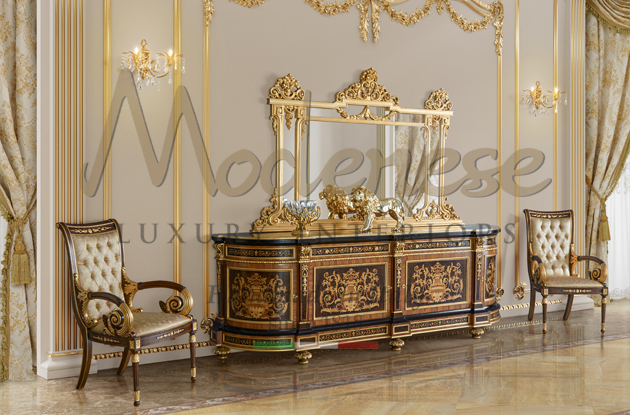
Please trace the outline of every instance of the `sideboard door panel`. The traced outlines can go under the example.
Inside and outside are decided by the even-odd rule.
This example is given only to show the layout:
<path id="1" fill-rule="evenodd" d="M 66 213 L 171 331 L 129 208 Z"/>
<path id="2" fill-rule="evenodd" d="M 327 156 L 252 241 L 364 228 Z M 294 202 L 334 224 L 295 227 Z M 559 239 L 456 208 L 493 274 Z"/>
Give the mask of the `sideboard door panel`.
<path id="1" fill-rule="evenodd" d="M 348 264 L 349 261 L 341 261 L 333 265 L 320 263 L 313 265 L 314 288 L 313 305 L 315 325 L 338 324 L 348 323 L 370 319 L 389 317 L 390 276 L 391 268 L 389 259 L 373 258 L 374 262 L 356 263 Z"/>
<path id="2" fill-rule="evenodd" d="M 227 265 L 227 288 L 226 305 L 227 313 L 226 318 L 231 325 L 247 328 L 264 329 L 275 329 L 290 328 L 295 326 L 295 311 L 293 291 L 294 270 L 290 268 L 248 268 Z"/>
<path id="3" fill-rule="evenodd" d="M 448 256 L 440 258 L 428 259 L 424 258 L 420 259 L 409 257 L 405 263 L 406 269 L 405 311 L 405 315 L 416 314 L 421 314 L 440 311 L 470 308 L 472 304 L 472 294 L 473 288 L 469 278 L 471 264 L 470 255 Z"/>

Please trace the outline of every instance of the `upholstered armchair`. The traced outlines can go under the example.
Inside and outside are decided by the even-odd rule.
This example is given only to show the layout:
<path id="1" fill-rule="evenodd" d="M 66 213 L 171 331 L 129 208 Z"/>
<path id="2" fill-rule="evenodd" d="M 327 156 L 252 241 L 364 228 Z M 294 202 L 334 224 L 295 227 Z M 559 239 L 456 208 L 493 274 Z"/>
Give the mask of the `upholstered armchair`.
<path id="1" fill-rule="evenodd" d="M 563 319 L 567 320 L 570 314 L 573 300 L 575 294 L 594 294 L 601 295 L 601 333 L 605 333 L 605 315 L 608 291 L 606 281 L 608 272 L 606 264 L 601 259 L 591 256 L 577 256 L 574 251 L 573 239 L 574 235 L 574 226 L 573 211 L 569 210 L 561 211 L 536 211 L 525 209 L 528 247 L 527 259 L 531 290 L 531 299 L 528 320 L 533 320 L 536 292 L 540 292 L 542 296 L 543 318 L 543 334 L 547 329 L 547 296 L 553 294 L 568 294 L 567 305 Z M 588 278 L 584 278 L 578 275 L 576 269 L 579 261 L 593 261 L 599 264 L 599 267 L 588 273 Z"/>
<path id="2" fill-rule="evenodd" d="M 69 260 L 73 295 L 72 308 L 82 337 L 83 357 L 77 389 L 82 389 L 86 383 L 92 358 L 92 341 L 124 348 L 122 360 L 117 373 L 123 375 L 131 357 L 134 383 L 134 406 L 140 405 L 139 379 L 138 374 L 140 354 L 143 348 L 154 343 L 172 339 L 188 333 L 191 359 L 191 380 L 196 381 L 195 351 L 197 322 L 190 313 L 193 305 L 192 296 L 184 286 L 170 281 L 132 282 L 125 271 L 122 239 L 119 224 L 115 219 L 89 224 L 57 224 L 65 239 Z M 165 302 L 159 302 L 162 313 L 148 312 L 133 307 L 133 299 L 138 291 L 158 287 L 178 291 Z"/>

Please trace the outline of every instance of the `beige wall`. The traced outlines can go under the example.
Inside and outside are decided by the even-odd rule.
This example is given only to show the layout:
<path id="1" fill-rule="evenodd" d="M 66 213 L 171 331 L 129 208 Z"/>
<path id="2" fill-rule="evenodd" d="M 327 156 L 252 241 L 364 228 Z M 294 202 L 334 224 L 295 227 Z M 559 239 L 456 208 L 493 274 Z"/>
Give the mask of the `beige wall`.
<path id="1" fill-rule="evenodd" d="M 182 1 L 182 45 L 187 71 L 182 80 L 190 92 L 200 126 L 204 115 L 210 118 L 210 163 L 218 180 L 220 165 L 232 154 L 245 148 L 263 163 L 273 154 L 275 142 L 265 98 L 276 79 L 290 72 L 317 101 L 333 101 L 336 92 L 357 81 L 361 71 L 373 66 L 379 75 L 379 82 L 399 98 L 402 107 L 422 108 L 431 91 L 443 88 L 449 93 L 454 112 L 447 145 L 463 154 L 479 148 L 497 149 L 497 64 L 493 27 L 473 33 L 466 33 L 456 26 L 445 11 L 441 16 L 433 8 L 429 16 L 413 27 L 403 27 L 382 13 L 379 43 L 359 38 L 359 10 L 334 16 L 322 16 L 301 1 L 272 1 L 250 9 L 222 0 L 215 1 L 216 12 L 210 25 L 210 107 L 207 115 L 202 112 L 202 43 L 203 17 L 201 0 Z M 172 234 L 174 185 L 172 163 L 164 184 L 157 188 L 151 183 L 129 111 L 123 110 L 119 121 L 112 154 L 112 213 L 124 226 L 127 267 L 132 278 L 138 280 L 173 279 L 173 253 Z M 173 0 L 112 0 L 112 86 L 119 78 L 120 53 L 134 48 L 145 37 L 153 53 L 173 48 Z M 191 288 L 196 302 L 193 314 L 202 320 L 202 246 L 197 240 L 195 224 L 202 222 L 202 180 L 190 139 L 189 129 L 197 126 L 184 125 L 182 136 L 182 269 L 182 283 Z M 520 90 L 531 87 L 539 79 L 545 91 L 553 86 L 553 2 L 545 0 L 520 1 Z M 568 106 L 559 107 L 558 155 L 553 154 L 553 117 L 531 117 L 526 106 L 519 104 L 520 148 L 537 148 L 545 154 L 545 162 L 538 171 L 521 179 L 522 186 L 531 186 L 553 177 L 554 159 L 558 164 L 558 208 L 569 208 L 569 167 Z M 86 2 L 85 161 L 93 160 L 101 140 L 103 116 L 102 87 L 102 2 Z M 515 91 L 515 1 L 506 0 L 503 45 L 502 132 L 503 162 L 511 156 L 515 148 L 515 99 L 520 99 L 520 91 Z M 210 218 L 213 233 L 227 232 L 229 222 L 246 232 L 270 198 L 259 180 L 250 192 L 240 197 L 228 197 L 220 191 L 210 200 Z M 515 218 L 514 196 L 502 192 L 502 223 L 497 223 L 497 195 L 473 199 L 458 192 L 448 198 L 464 222 L 497 224 L 513 233 Z M 173 98 L 173 88 L 163 80 L 160 90 L 147 86 L 139 95 L 158 158 L 164 141 L 173 135 L 167 129 Z M 508 232 L 503 232 L 502 270 L 504 294 L 501 305 L 525 303 L 514 298 L 516 245 Z M 559 0 L 559 89 L 568 90 L 569 53 L 568 0 Z M 520 199 L 519 208 L 553 209 L 553 184 L 537 195 Z M 85 197 L 85 221 L 103 219 L 102 186 L 95 197 Z M 168 295 L 167 291 L 138 294 L 137 304 L 149 310 Z M 231 168 L 229 182 L 235 188 L 249 175 L 251 166 L 247 164 Z M 525 265 L 525 236 L 523 220 L 520 233 L 520 281 L 528 281 Z M 183 358 L 187 352 L 143 356 L 143 361 Z M 158 223 L 155 243 L 141 241 L 141 223 L 145 223 L 145 239 L 153 239 L 153 223 Z M 466 6 L 454 0 L 454 7 L 468 18 L 476 17 Z M 478 162 L 478 169 L 494 168 L 497 162 L 488 157 Z M 461 165 L 446 177 L 451 181 L 463 177 L 465 171 Z M 409 11 L 421 4 L 418 0 L 411 0 L 397 7 Z M 99 368 L 116 366 L 116 360 L 98 361 Z M 212 265 L 210 283 L 216 286 L 216 273 Z M 107 346 L 96 345 L 95 353 L 111 350 Z M 49 278 L 52 269 L 42 269 L 41 278 Z M 216 311 L 216 296 L 211 298 L 210 312 Z M 212 351 L 207 347 L 199 351 L 202 356 Z M 55 155 L 43 152 L 42 157 L 49 160 Z M 52 133 L 43 129 L 41 139 Z M 51 349 L 45 340 L 41 346 Z M 502 178 L 509 180 L 509 170 Z M 202 333 L 197 340 L 206 341 Z"/>

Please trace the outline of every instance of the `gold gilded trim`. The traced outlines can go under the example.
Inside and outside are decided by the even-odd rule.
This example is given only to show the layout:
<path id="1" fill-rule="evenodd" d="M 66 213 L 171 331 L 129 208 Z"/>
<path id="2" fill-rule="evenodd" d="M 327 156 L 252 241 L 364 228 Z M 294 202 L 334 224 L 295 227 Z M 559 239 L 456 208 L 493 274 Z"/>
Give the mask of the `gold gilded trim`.
<path id="1" fill-rule="evenodd" d="M 210 196 L 207 185 L 211 181 L 210 167 L 209 163 L 203 163 L 202 200 L 202 241 L 204 241 L 202 245 L 203 259 L 202 258 L 203 302 L 203 315 L 204 319 L 210 317 L 210 302 L 209 298 L 210 292 L 211 246 L 210 229 Z M 209 154 L 210 148 L 210 126 L 209 119 L 210 97 L 209 91 L 210 89 L 210 54 L 209 50 L 210 36 L 209 24 L 212 20 L 212 15 L 215 11 L 211 0 L 203 0 L 205 24 L 203 30 L 203 46 L 202 59 L 203 63 L 202 86 L 203 91 L 202 98 L 202 108 L 203 114 L 202 119 L 203 137 L 203 141 L 205 149 Z M 217 260 L 217 286 L 220 286 L 219 269 Z"/>
<path id="2" fill-rule="evenodd" d="M 103 177 L 103 219 L 109 219 L 112 215 L 111 192 L 111 162 L 112 154 L 108 151 L 108 147 L 111 137 L 111 124 L 108 122 L 111 103 L 111 0 L 103 0 L 103 71 L 103 120 L 104 126 L 103 131 L 103 146 L 104 164 L 105 162 Z"/>
<path id="3" fill-rule="evenodd" d="M 584 69 L 585 57 L 585 0 L 575 0 L 570 3 L 571 24 L 570 31 L 571 48 L 570 53 L 571 64 L 570 69 L 570 127 L 571 147 L 570 166 L 571 172 L 570 176 L 571 190 L 571 208 L 574 212 L 575 229 L 584 229 L 585 223 L 585 191 L 584 187 L 585 167 L 585 77 Z M 576 232 L 574 241 L 576 252 L 585 252 L 585 232 Z M 579 275 L 585 275 L 585 262 L 580 262 L 578 269 Z"/>
<path id="4" fill-rule="evenodd" d="M 174 172 L 173 176 L 174 184 L 174 225 L 175 229 L 179 229 L 181 224 L 181 183 L 182 179 L 181 166 L 181 128 L 179 128 L 175 122 L 173 128 L 176 128 L 174 150 L 173 154 L 174 164 Z M 173 0 L 174 14 L 174 19 L 173 23 L 174 33 L 173 37 L 174 41 L 173 47 L 175 56 L 181 54 L 181 0 Z M 174 103 L 173 108 L 175 120 L 179 119 L 181 111 L 181 101 L 177 94 L 178 90 L 181 85 L 181 65 L 173 75 L 173 83 Z M 173 239 L 174 257 L 174 282 L 181 283 L 181 240 L 177 237 Z"/>
<path id="5" fill-rule="evenodd" d="M 514 181 L 516 185 L 514 199 L 514 213 L 515 217 L 514 232 L 514 253 L 515 257 L 514 262 L 514 289 L 513 293 L 516 298 L 522 299 L 521 293 L 520 272 L 519 250 L 520 248 L 519 230 L 520 220 L 519 193 L 518 188 L 519 180 L 518 176 L 514 176 Z M 519 49 L 520 41 L 520 0 L 515 0 L 515 96 L 518 97 L 520 93 L 520 53 Z M 520 146 L 520 127 L 519 100 L 515 98 L 515 122 L 514 139 L 515 153 L 518 153 Z"/>
<path id="6" fill-rule="evenodd" d="M 558 198 L 558 137 L 558 118 L 557 105 L 553 112 L 553 210 L 557 212 Z M 553 0 L 553 85 L 554 91 L 558 91 L 558 0 Z"/>
<path id="7" fill-rule="evenodd" d="M 522 303 L 520 304 L 508 305 L 500 307 L 500 311 L 511 310 L 516 309 L 527 308 L 531 305 L 528 303 Z M 548 305 L 559 304 L 560 304 L 564 301 L 561 299 L 559 300 L 548 300 Z M 542 306 L 543 302 L 537 302 L 536 301 L 535 306 Z M 497 326 L 498 327 L 494 327 L 494 329 L 498 328 L 502 328 Z M 513 327 L 509 325 L 508 325 L 507 327 Z"/>

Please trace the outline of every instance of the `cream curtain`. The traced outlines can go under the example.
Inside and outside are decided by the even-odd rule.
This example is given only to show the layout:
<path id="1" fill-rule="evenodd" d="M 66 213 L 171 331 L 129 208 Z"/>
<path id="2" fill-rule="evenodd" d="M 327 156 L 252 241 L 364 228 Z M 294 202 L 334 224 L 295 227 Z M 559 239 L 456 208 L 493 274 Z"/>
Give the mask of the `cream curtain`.
<path id="1" fill-rule="evenodd" d="M 630 298 L 630 249 L 630 165 L 627 163 L 618 184 L 607 202 L 607 213 L 612 224 L 614 224 L 614 228 L 611 233 L 611 240 L 609 244 L 609 272 L 608 285 L 611 299 L 623 299 Z"/>
<path id="2" fill-rule="evenodd" d="M 601 16 L 594 14 L 593 9 L 589 7 L 586 17 L 586 57 L 585 61 L 586 83 L 586 182 L 589 187 L 587 198 L 586 250 L 588 254 L 607 260 L 607 245 L 605 228 L 600 225 L 605 209 L 605 202 L 615 187 L 623 170 L 629 149 L 630 119 L 630 35 L 623 34 L 610 28 L 610 24 L 601 24 Z M 613 231 L 616 226 L 610 226 Z"/>
<path id="3" fill-rule="evenodd" d="M 34 236 L 36 232 L 36 216 L 34 212 L 26 219 L 27 210 L 35 201 L 36 183 L 36 0 L 3 0 L 0 15 L 0 41 L 2 45 L 0 52 L 0 66 L 3 70 L 0 82 L 0 205 L 3 216 L 9 223 L 3 263 L 2 282 L 0 289 L 0 380 L 33 380 L 33 368 L 36 349 L 36 285 Z M 10 259 L 14 248 L 18 225 L 23 223 L 21 231 L 30 267 L 30 282 L 26 284 L 12 284 Z"/>
<path id="4" fill-rule="evenodd" d="M 426 150 L 427 142 L 423 128 L 412 126 L 396 126 L 395 133 L 395 173 L 396 177 L 395 196 L 403 202 L 406 216 L 411 216 L 415 208 L 424 206 L 423 202 L 427 176 L 427 170 L 431 166 L 424 155 Z M 439 148 L 439 137 L 437 134 L 432 136 L 429 150 L 431 163 L 436 159 Z M 405 114 L 397 114 L 396 121 L 422 123 L 421 115 Z"/>

